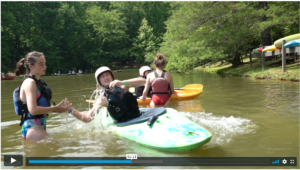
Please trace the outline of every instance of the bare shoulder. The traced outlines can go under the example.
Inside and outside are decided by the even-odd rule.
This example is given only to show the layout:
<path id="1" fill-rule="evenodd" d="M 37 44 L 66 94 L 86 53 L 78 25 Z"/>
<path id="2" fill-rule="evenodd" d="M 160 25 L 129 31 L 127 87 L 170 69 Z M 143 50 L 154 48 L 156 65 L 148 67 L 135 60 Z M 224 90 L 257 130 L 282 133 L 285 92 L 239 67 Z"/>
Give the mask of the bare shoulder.
<path id="1" fill-rule="evenodd" d="M 154 76 L 154 72 L 150 72 L 152 73 L 149 73 L 147 77 L 149 77 Z"/>
<path id="2" fill-rule="evenodd" d="M 167 71 L 166 74 L 168 76 L 172 77 L 171 73 Z"/>
<path id="3" fill-rule="evenodd" d="M 148 74 L 147 79 L 150 79 L 151 80 L 155 77 L 154 72 L 152 72 Z"/>
<path id="4" fill-rule="evenodd" d="M 34 80 L 30 78 L 25 79 L 27 80 L 23 80 L 25 81 L 21 84 L 24 85 L 26 87 L 36 86 L 36 84 Z"/>
<path id="5" fill-rule="evenodd" d="M 169 72 L 165 72 L 165 76 L 168 77 L 172 77 L 171 73 Z"/>
<path id="6" fill-rule="evenodd" d="M 165 75 L 165 79 L 170 83 L 172 79 L 172 76 L 170 72 L 166 72 Z"/>

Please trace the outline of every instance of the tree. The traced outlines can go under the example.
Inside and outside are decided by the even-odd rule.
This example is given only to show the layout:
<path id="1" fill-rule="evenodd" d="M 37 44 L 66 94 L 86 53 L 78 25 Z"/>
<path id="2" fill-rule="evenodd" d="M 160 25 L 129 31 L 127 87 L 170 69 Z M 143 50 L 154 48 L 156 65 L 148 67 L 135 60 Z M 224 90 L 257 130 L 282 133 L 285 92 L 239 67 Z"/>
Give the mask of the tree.
<path id="1" fill-rule="evenodd" d="M 168 69 L 180 71 L 187 71 L 198 65 L 213 61 L 226 60 L 236 66 L 242 64 L 241 57 L 251 49 L 256 48 L 260 45 L 270 45 L 270 32 L 278 32 L 272 29 L 278 25 L 287 24 L 287 28 L 291 30 L 289 25 L 300 25 L 297 19 L 297 7 L 295 2 L 271 2 L 267 4 L 260 2 L 179 2 L 167 22 L 167 31 L 164 37 L 164 41 L 161 45 L 160 51 L 171 61 L 167 66 Z M 284 8 L 281 6 L 287 7 L 291 7 L 289 11 L 284 16 Z"/>
<path id="2" fill-rule="evenodd" d="M 88 18 L 88 24 L 91 24 L 93 27 L 93 29 L 96 33 L 96 37 L 93 38 L 100 44 L 98 52 L 103 57 L 94 56 L 92 63 L 97 65 L 102 64 L 106 64 L 110 65 L 114 61 L 119 61 L 123 59 L 121 58 L 126 56 L 125 48 L 123 48 L 126 43 L 128 36 L 125 31 L 127 30 L 124 20 L 119 12 L 115 10 L 109 11 L 102 9 L 98 6 L 93 6 L 87 10 Z"/>
<path id="3" fill-rule="evenodd" d="M 162 37 L 166 30 L 166 26 L 164 23 L 170 15 L 171 6 L 171 2 L 144 2 L 111 2 L 111 9 L 117 10 L 121 13 L 124 18 L 127 29 L 126 34 L 129 35 L 128 43 L 125 46 L 127 54 L 130 58 L 130 65 L 133 66 L 133 60 L 140 61 L 138 62 L 143 62 L 144 59 L 136 58 L 137 56 L 140 57 L 140 55 L 137 55 L 135 49 L 134 45 L 136 37 L 139 35 L 139 28 L 141 27 L 143 18 L 144 18 L 148 21 L 148 25 L 154 30 L 152 32 L 159 42 L 160 44 L 162 41 Z"/>
<path id="4" fill-rule="evenodd" d="M 225 59 L 235 65 L 241 64 L 240 57 L 242 54 L 243 45 L 247 44 L 250 40 L 246 41 L 248 37 L 252 36 L 248 29 L 248 25 L 243 20 L 239 20 L 238 16 L 241 12 L 235 8 L 232 2 L 187 2 L 180 4 L 181 6 L 178 10 L 174 10 L 173 14 L 167 22 L 166 21 L 168 30 L 164 37 L 164 42 L 160 50 L 168 56 L 170 61 L 167 67 L 169 69 L 174 69 L 178 71 L 186 71 L 192 69 L 203 61 L 216 61 Z"/>
<path id="5" fill-rule="evenodd" d="M 142 21 L 141 27 L 139 28 L 138 35 L 134 40 L 133 49 L 133 56 L 135 56 L 139 62 L 144 62 L 145 56 L 147 53 L 151 53 L 158 50 L 158 40 L 153 34 L 153 29 L 148 24 L 147 20 L 144 18 Z"/>

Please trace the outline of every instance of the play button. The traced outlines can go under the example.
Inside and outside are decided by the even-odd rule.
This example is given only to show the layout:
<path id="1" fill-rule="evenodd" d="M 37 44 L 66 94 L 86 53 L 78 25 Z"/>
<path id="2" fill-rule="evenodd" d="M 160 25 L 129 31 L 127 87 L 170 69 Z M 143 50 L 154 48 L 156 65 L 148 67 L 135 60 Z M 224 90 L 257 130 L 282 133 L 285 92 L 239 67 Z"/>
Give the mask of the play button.
<path id="1" fill-rule="evenodd" d="M 11 158 L 11 164 L 15 162 L 17 161 L 13 158 Z"/>
<path id="2" fill-rule="evenodd" d="M 4 166 L 23 166 L 23 155 L 4 155 Z"/>

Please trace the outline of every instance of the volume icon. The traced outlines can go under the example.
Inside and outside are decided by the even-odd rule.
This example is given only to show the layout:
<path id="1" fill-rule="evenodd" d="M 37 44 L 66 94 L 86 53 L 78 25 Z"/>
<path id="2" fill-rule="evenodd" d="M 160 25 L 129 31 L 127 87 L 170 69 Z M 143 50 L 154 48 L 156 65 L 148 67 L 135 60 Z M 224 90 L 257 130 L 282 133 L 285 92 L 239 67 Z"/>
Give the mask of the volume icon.
<path id="1" fill-rule="evenodd" d="M 277 161 L 273 161 L 272 164 L 279 164 L 279 160 L 275 160 Z"/>

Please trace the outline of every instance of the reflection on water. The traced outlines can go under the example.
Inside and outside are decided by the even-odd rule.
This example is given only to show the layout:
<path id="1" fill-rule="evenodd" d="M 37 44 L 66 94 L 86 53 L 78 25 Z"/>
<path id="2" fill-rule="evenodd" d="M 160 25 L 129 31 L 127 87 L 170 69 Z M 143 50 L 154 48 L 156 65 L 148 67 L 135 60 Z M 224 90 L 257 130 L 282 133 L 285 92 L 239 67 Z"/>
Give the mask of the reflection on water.
<path id="1" fill-rule="evenodd" d="M 210 131 L 213 135 L 212 140 L 207 144 L 190 152 L 182 153 L 169 152 L 145 147 L 132 141 L 118 137 L 111 132 L 95 125 L 98 122 L 84 123 L 65 113 L 51 113 L 47 122 L 48 139 L 38 144 L 22 140 L 18 116 L 14 112 L 12 100 L 12 92 L 19 84 L 21 79 L 1 82 L 1 133 L 1 154 L 21 154 L 33 157 L 53 157 L 58 156 L 63 157 L 124 157 L 129 153 L 137 153 L 139 157 L 172 157 L 177 156 L 198 157 L 241 157 L 270 156 L 274 157 L 299 156 L 299 83 L 279 81 L 259 81 L 248 78 L 219 76 L 205 73 L 197 73 L 183 76 L 175 73 L 173 74 L 175 87 L 182 87 L 188 84 L 200 83 L 204 85 L 203 93 L 197 99 L 173 102 L 168 107 L 174 108 Z M 84 75 L 59 77 L 55 76 L 41 77 L 52 88 L 54 101 L 58 102 L 67 96 L 77 110 L 86 111 L 91 107 L 85 100 L 89 98 L 95 89 L 95 82 L 93 73 Z M 116 79 L 122 80 L 138 76 L 138 72 L 115 72 Z M 100 168 L 98 167 L 46 167 L 51 168 Z M 45 167 L 21 167 L 26 168 L 47 168 Z M 137 167 L 154 169 L 158 167 Z M 271 168 L 269 167 L 253 167 L 257 168 Z M 116 169 L 125 167 L 112 167 Z M 200 167 L 187 167 L 196 169 Z M 221 167 L 208 167 L 212 169 Z M 3 155 L 2 157 L 2 169 L 3 167 Z M 164 169 L 169 167 L 159 167 Z"/>

